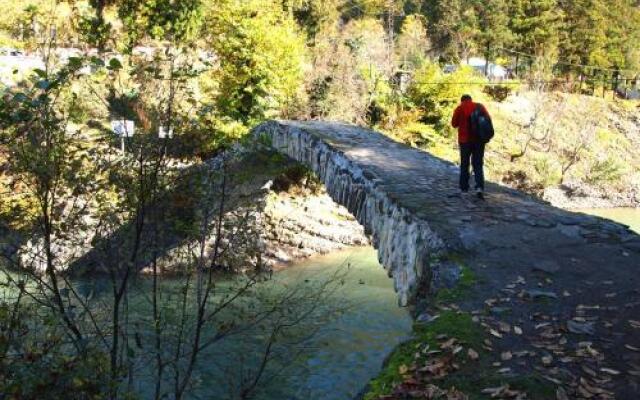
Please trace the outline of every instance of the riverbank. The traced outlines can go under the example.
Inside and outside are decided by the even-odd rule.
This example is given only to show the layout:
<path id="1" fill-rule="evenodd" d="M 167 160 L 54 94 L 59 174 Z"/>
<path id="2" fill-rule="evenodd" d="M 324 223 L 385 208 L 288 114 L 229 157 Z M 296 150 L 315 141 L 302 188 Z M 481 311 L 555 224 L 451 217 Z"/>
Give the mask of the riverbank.
<path id="1" fill-rule="evenodd" d="M 596 209 L 575 209 L 574 211 L 609 219 L 628 226 L 637 233 L 640 234 L 640 208 L 600 208 Z"/>
<path id="2" fill-rule="evenodd" d="M 550 187 L 545 189 L 542 194 L 542 199 L 556 207 L 569 210 L 576 209 L 614 209 L 619 208 L 640 209 L 640 192 L 634 187 L 629 188 L 625 191 L 608 191 L 601 189 L 585 186 L 565 186 L 564 185 Z"/>
<path id="3" fill-rule="evenodd" d="M 223 196 L 223 224 L 221 234 L 223 245 L 234 249 L 229 264 L 220 266 L 224 272 L 240 272 L 249 268 L 281 269 L 292 263 L 316 255 L 321 255 L 351 247 L 366 246 L 370 243 L 362 227 L 344 207 L 337 204 L 328 196 L 325 189 L 306 168 L 268 149 L 233 151 L 228 160 L 226 188 L 221 192 L 220 182 L 216 182 L 220 160 L 211 160 L 205 164 L 185 165 L 176 169 L 177 185 L 149 204 L 144 225 L 162 234 L 161 242 L 145 243 L 139 257 L 139 268 L 143 273 L 151 271 L 153 259 L 158 272 L 172 275 L 189 273 L 188 259 L 201 238 L 201 227 L 193 225 L 199 213 L 218 211 L 217 201 Z M 67 238 L 54 238 L 55 251 L 61 267 L 82 275 L 105 272 L 103 265 L 111 258 L 108 248 L 117 249 L 129 245 L 130 223 L 122 221 L 115 230 L 100 231 L 100 221 L 85 218 L 83 225 L 78 225 L 72 241 Z M 37 271 L 44 271 L 43 259 L 35 257 L 41 244 L 36 237 L 22 235 L 19 230 L 2 225 L 0 250 L 12 269 L 22 264 Z M 205 235 L 205 258 L 216 244 L 216 230 L 213 225 Z M 155 209 L 163 210 L 162 216 L 156 216 Z M 95 246 L 97 237 L 103 244 Z"/>

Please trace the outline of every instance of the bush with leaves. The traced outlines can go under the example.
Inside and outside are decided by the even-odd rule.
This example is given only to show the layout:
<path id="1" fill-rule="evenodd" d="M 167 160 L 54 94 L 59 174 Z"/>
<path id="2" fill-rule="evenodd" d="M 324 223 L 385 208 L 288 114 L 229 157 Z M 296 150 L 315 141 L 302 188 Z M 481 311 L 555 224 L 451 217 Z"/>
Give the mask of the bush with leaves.
<path id="1" fill-rule="evenodd" d="M 286 117 L 294 115 L 303 97 L 302 86 L 306 54 L 304 36 L 291 16 L 283 10 L 280 2 L 251 0 L 242 2 L 227 0 L 208 4 L 205 34 L 206 42 L 211 46 L 219 60 L 219 67 L 212 70 L 210 76 L 216 84 L 211 93 L 215 105 L 223 116 L 239 121 L 249 127 L 267 118 Z"/>
<path id="2" fill-rule="evenodd" d="M 463 94 L 470 94 L 477 101 L 482 100 L 483 97 L 478 84 L 487 81 L 482 77 L 477 75 L 471 67 L 462 67 L 453 73 L 444 73 L 438 64 L 432 63 L 424 63 L 422 67 L 417 71 L 408 92 L 408 96 L 413 105 L 421 110 L 422 114 L 420 121 L 425 124 L 430 125 L 444 137 L 452 137 L 455 132 L 450 125 L 451 117 Z"/>

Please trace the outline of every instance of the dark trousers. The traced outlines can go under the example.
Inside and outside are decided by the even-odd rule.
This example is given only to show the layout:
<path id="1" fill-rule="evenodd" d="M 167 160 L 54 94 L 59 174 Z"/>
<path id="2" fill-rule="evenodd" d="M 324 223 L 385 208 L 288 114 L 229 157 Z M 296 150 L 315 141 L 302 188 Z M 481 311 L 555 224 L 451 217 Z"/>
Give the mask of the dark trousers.
<path id="1" fill-rule="evenodd" d="M 484 182 L 483 163 L 485 144 L 480 142 L 473 142 L 471 143 L 460 143 L 460 154 L 461 158 L 460 173 L 460 189 L 463 191 L 469 191 L 470 169 L 472 164 L 474 172 L 476 189 L 484 190 Z"/>

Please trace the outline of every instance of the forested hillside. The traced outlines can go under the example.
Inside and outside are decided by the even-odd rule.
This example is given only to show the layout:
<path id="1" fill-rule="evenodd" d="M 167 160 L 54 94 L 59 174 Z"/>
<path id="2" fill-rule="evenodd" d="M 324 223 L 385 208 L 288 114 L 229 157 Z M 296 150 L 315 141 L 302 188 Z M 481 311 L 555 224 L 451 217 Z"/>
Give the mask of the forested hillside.
<path id="1" fill-rule="evenodd" d="M 526 172 L 509 164 L 492 167 L 494 179 L 542 194 L 545 187 L 568 182 L 572 171 L 581 176 L 586 172 L 562 165 L 560 140 L 568 135 L 557 133 L 554 146 L 548 147 L 548 138 L 528 139 L 535 124 L 520 118 L 535 106 L 537 121 L 553 118 L 545 94 L 555 91 L 613 100 L 621 94 L 637 92 L 640 61 L 640 6 L 633 0 L 450 0 L 291 0 L 187 2 L 158 1 L 100 0 L 81 1 L 11 0 L 0 4 L 0 12 L 7 17 L 0 22 L 0 45 L 36 52 L 49 45 L 113 57 L 132 55 L 132 60 L 179 42 L 198 56 L 198 72 L 191 77 L 193 110 L 198 110 L 198 118 L 176 130 L 181 156 L 208 157 L 267 118 L 338 120 L 376 128 L 406 142 L 455 161 L 455 139 L 448 119 L 461 94 L 471 92 L 478 101 L 498 103 L 510 94 L 532 96 L 539 100 L 525 109 L 510 109 L 514 114 L 497 112 L 500 140 L 509 143 L 493 147 L 506 159 L 525 162 Z M 632 104 L 612 107 L 608 112 L 591 117 L 601 137 L 611 131 L 615 140 L 633 137 L 637 127 Z M 637 156 L 604 144 L 604 151 L 588 162 L 606 170 L 590 183 L 604 187 L 626 174 L 621 165 L 635 165 Z M 115 109 L 87 95 L 78 105 L 84 122 L 116 117 Z M 474 57 L 489 65 L 502 65 L 508 72 L 506 81 L 487 81 L 482 67 L 474 69 L 463 64 Z M 125 102 L 148 103 L 145 81 L 140 81 Z M 7 81 L 18 76 L 0 61 L 0 77 Z M 594 101 L 587 99 L 564 101 L 563 110 Z M 571 131 L 575 124 L 566 118 L 556 127 L 559 132 Z M 525 142 L 531 151 L 514 158 Z M 544 149 L 556 149 L 537 154 L 536 141 Z M 623 121 L 615 126 L 606 122 L 612 119 Z M 124 112 L 143 119 L 139 112 Z M 635 184 L 623 183 L 626 192 Z M 634 203 L 633 194 L 622 196 Z M 622 163 L 614 159 L 632 159 Z"/>

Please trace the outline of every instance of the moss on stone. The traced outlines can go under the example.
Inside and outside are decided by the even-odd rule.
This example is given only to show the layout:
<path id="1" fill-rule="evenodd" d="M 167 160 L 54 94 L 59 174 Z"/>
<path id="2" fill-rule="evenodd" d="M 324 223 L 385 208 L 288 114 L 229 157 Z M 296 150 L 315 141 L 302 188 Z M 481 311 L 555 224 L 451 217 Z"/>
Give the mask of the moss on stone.
<path id="1" fill-rule="evenodd" d="M 415 363 L 425 363 L 427 355 L 416 360 L 416 353 L 426 345 L 431 349 L 438 349 L 438 336 L 445 335 L 449 338 L 456 338 L 465 350 L 458 354 L 457 359 L 459 370 L 441 379 L 434 379 L 432 383 L 446 390 L 453 387 L 468 395 L 470 400 L 479 400 L 490 399 L 489 395 L 481 393 L 485 389 L 508 385 L 513 390 L 518 390 L 526 392 L 530 400 L 545 400 L 555 397 L 555 387 L 536 374 L 513 377 L 502 376 L 491 365 L 491 360 L 482 346 L 482 342 L 486 338 L 486 334 L 479 324 L 474 323 L 470 314 L 464 312 L 444 311 L 435 321 L 425 324 L 415 323 L 414 328 L 414 338 L 398 347 L 388 359 L 382 371 L 375 379 L 371 381 L 363 398 L 365 400 L 374 400 L 391 393 L 396 385 L 402 382 L 403 378 L 400 372 L 403 366 L 407 367 Z M 466 351 L 469 347 L 473 349 L 481 355 L 477 361 L 468 360 Z"/>
<path id="2" fill-rule="evenodd" d="M 449 303 L 461 300 L 463 298 L 468 294 L 477 282 L 477 276 L 469 267 L 462 265 L 459 283 L 455 287 L 448 289 L 441 289 L 436 293 L 435 298 L 436 304 L 445 303 Z"/>
<path id="3" fill-rule="evenodd" d="M 463 312 L 445 311 L 439 315 L 437 319 L 427 324 L 416 323 L 413 328 L 414 338 L 397 347 L 388 359 L 382 371 L 375 379 L 370 382 L 367 393 L 362 397 L 366 400 L 372 400 L 389 393 L 393 390 L 394 386 L 402 382 L 402 375 L 399 370 L 403 365 L 408 366 L 416 362 L 415 353 L 427 343 L 431 349 L 438 349 L 438 336 L 445 335 L 450 338 L 455 338 L 464 346 L 480 350 L 485 334 L 479 325 L 473 322 L 470 314 Z M 460 354 L 461 358 L 466 356 Z"/>

